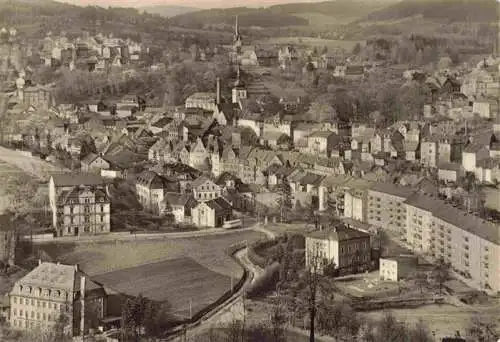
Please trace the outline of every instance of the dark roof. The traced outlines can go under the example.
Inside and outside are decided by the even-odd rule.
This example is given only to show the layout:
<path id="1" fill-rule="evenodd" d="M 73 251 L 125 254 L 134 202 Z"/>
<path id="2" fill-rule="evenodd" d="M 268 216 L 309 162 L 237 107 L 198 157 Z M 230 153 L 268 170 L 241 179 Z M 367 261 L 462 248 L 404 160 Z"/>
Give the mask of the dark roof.
<path id="1" fill-rule="evenodd" d="M 223 103 L 217 105 L 219 112 L 222 112 L 225 116 L 228 121 L 232 121 L 235 116 L 237 109 L 237 105 L 232 103 Z"/>
<path id="2" fill-rule="evenodd" d="M 171 118 L 165 117 L 158 120 L 154 123 L 152 125 L 153 127 L 162 128 L 172 121 L 174 120 Z"/>
<path id="3" fill-rule="evenodd" d="M 174 192 L 178 191 L 177 183 L 173 182 L 162 176 L 161 176 L 154 172 L 149 170 L 146 170 L 140 174 L 137 178 L 138 183 L 147 187 L 151 189 L 161 189 L 168 190 Z"/>
<path id="4" fill-rule="evenodd" d="M 216 180 L 215 183 L 218 185 L 225 185 L 228 180 L 231 180 L 235 182 L 240 181 L 240 179 L 236 176 L 231 173 L 227 172 L 223 172 Z"/>
<path id="5" fill-rule="evenodd" d="M 168 192 L 170 193 L 165 194 L 165 200 L 164 198 L 165 203 L 167 203 L 173 206 L 186 206 L 192 199 L 194 202 L 194 197 L 192 193 L 188 193 L 182 194 L 178 193 L 174 193 Z"/>
<path id="6" fill-rule="evenodd" d="M 403 198 L 407 198 L 411 196 L 414 192 L 414 190 L 410 188 L 398 186 L 392 183 L 378 183 L 376 184 L 370 188 L 370 191 L 374 191 L 391 195 Z"/>
<path id="7" fill-rule="evenodd" d="M 276 50 L 272 50 L 258 49 L 255 51 L 257 58 L 278 58 L 278 51 Z"/>
<path id="8" fill-rule="evenodd" d="M 207 205 L 211 208 L 216 211 L 224 211 L 229 210 L 232 208 L 231 204 L 224 199 L 220 197 L 206 202 L 204 203 Z"/>
<path id="9" fill-rule="evenodd" d="M 346 69 L 345 74 L 348 75 L 360 75 L 364 74 L 364 68 L 363 66 L 353 65 L 349 65 L 351 66 L 347 66 Z"/>
<path id="10" fill-rule="evenodd" d="M 100 176 L 95 174 L 85 173 L 60 173 L 56 174 L 51 174 L 52 178 L 56 187 L 62 187 L 84 185 L 100 185 L 105 184 L 105 179 Z"/>
<path id="11" fill-rule="evenodd" d="M 370 238 L 369 234 L 361 231 L 349 228 L 342 224 L 337 224 L 336 227 L 327 228 L 322 230 L 315 231 L 306 235 L 309 237 L 317 239 L 326 239 L 338 241 L 347 241 L 353 239 L 366 238 Z"/>
<path id="12" fill-rule="evenodd" d="M 480 237 L 495 244 L 500 244 L 500 226 L 484 220 L 479 217 L 467 213 L 443 201 L 436 198 L 420 194 L 414 194 L 405 201 L 406 204 L 413 206 L 432 213 L 434 217 L 453 225 L 472 234 Z"/>

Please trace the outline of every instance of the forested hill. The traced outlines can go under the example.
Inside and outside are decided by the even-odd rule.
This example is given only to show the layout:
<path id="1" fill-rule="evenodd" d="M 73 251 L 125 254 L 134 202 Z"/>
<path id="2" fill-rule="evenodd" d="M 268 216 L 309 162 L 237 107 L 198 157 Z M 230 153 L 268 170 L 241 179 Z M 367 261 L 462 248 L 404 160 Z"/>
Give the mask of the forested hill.
<path id="1" fill-rule="evenodd" d="M 217 26 L 224 27 L 234 25 L 236 15 L 239 15 L 239 25 L 242 27 L 248 27 L 252 26 L 265 27 L 308 25 L 308 20 L 285 13 L 275 13 L 265 8 L 256 8 L 236 7 L 227 9 L 213 9 L 198 11 L 176 16 L 170 19 L 173 26 L 183 27 L 187 28 L 200 29 L 211 26 L 215 27 Z"/>
<path id="2" fill-rule="evenodd" d="M 43 36 L 48 32 L 57 32 L 64 31 L 70 34 L 80 35 L 82 30 L 106 32 L 121 35 L 137 36 L 146 33 L 163 32 L 168 26 L 167 19 L 160 16 L 140 12 L 136 9 L 128 8 L 104 8 L 93 6 L 84 7 L 48 0 L 0 0 L 0 22 L 2 26 L 14 26 L 21 32 L 30 37 Z"/>
<path id="3" fill-rule="evenodd" d="M 371 12 L 378 10 L 396 2 L 398 0 L 332 0 L 328 1 L 315 3 L 297 3 L 276 5 L 265 8 L 249 8 L 243 7 L 223 9 L 212 9 L 188 13 L 171 18 L 172 25 L 181 27 L 192 28 L 201 28 L 215 26 L 234 25 L 234 16 L 239 15 L 240 27 L 272 27 L 316 25 L 322 23 L 334 24 L 345 23 L 365 16 Z"/>
<path id="4" fill-rule="evenodd" d="M 368 14 L 363 21 L 380 21 L 397 20 L 410 17 L 420 16 L 424 19 L 435 20 L 443 22 L 498 22 L 500 13 L 499 12 L 500 3 L 495 0 L 404 0 L 378 11 Z"/>

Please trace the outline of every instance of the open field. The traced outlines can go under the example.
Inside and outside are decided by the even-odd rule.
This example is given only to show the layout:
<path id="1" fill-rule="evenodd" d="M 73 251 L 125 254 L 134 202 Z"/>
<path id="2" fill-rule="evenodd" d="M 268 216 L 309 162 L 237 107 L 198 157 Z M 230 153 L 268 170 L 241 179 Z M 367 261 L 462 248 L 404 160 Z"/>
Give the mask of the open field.
<path id="1" fill-rule="evenodd" d="M 356 44 L 357 43 L 364 44 L 364 41 L 338 40 L 317 38 L 307 37 L 274 37 L 270 38 L 267 38 L 255 41 L 254 44 L 263 46 L 268 45 L 286 45 L 288 44 L 297 46 L 306 45 L 312 48 L 317 47 L 321 49 L 325 46 L 327 46 L 329 51 L 333 51 L 339 49 L 344 49 L 347 51 L 351 51 Z"/>
<path id="2" fill-rule="evenodd" d="M 93 276 L 119 270 L 148 264 L 156 262 L 188 257 L 212 271 L 227 276 L 241 277 L 242 273 L 241 267 L 225 252 L 229 246 L 246 239 L 249 243 L 264 238 L 264 234 L 251 231 L 236 231 L 228 234 L 188 238 L 177 238 L 142 241 L 138 240 L 117 242 L 113 241 L 72 244 L 45 244 L 38 247 L 46 252 L 55 260 L 65 263 L 73 264 L 77 263 L 88 274 Z"/>
<path id="3" fill-rule="evenodd" d="M 404 321 L 410 324 L 414 324 L 421 318 L 431 331 L 435 331 L 436 337 L 440 338 L 448 336 L 454 336 L 456 331 L 460 331 L 462 336 L 465 336 L 465 331 L 473 315 L 478 312 L 492 318 L 496 317 L 500 317 L 500 306 L 498 305 L 476 306 L 472 308 L 457 307 L 450 305 L 428 305 L 417 308 L 405 309 L 396 309 L 388 310 L 398 319 Z M 372 312 L 361 313 L 362 316 L 373 319 L 379 319 L 384 315 L 385 311 L 374 311 Z"/>
<path id="4" fill-rule="evenodd" d="M 192 300 L 192 314 L 196 313 L 204 307 L 218 299 L 226 291 L 230 289 L 231 283 L 230 278 L 211 271 L 189 258 L 179 258 L 111 272 L 94 277 L 95 280 L 121 293 L 136 296 L 140 294 L 153 300 L 160 301 L 168 300 L 174 312 L 184 317 L 189 315 L 189 301 Z"/>

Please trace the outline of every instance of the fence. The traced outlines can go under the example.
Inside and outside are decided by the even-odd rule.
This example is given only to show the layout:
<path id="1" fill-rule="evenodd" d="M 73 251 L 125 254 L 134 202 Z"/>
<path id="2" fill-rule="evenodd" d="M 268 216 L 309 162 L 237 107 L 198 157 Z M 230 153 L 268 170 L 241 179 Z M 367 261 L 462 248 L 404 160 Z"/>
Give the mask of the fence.
<path id="1" fill-rule="evenodd" d="M 246 247 L 246 242 L 240 242 L 230 246 L 225 252 L 232 257 L 235 262 L 243 268 L 243 275 L 233 287 L 232 289 L 227 291 L 220 297 L 217 300 L 196 313 L 189 319 L 185 319 L 178 322 L 180 326 L 169 333 L 170 337 L 166 339 L 168 340 L 179 335 L 185 329 L 197 326 L 205 319 L 210 318 L 207 315 L 229 300 L 232 296 L 239 292 L 248 279 L 250 274 L 241 262 L 234 255 L 239 251 Z"/>

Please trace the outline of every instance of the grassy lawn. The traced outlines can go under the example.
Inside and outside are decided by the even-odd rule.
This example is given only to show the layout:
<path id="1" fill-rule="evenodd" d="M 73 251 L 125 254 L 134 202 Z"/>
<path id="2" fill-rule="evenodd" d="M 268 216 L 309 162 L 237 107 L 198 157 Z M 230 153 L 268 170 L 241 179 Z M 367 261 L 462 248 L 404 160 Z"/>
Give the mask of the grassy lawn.
<path id="1" fill-rule="evenodd" d="M 139 241 L 107 242 L 95 242 L 80 244 L 52 244 L 40 245 L 39 248 L 43 250 L 53 259 L 65 263 L 73 264 L 78 263 L 83 270 L 92 276 L 151 263 L 168 260 L 188 257 L 212 271 L 227 276 L 241 276 L 243 269 L 224 251 L 233 244 L 245 240 L 252 242 L 264 238 L 264 234 L 251 231 L 236 231 L 232 233 L 222 235 L 191 238 L 185 238 Z"/>
<path id="2" fill-rule="evenodd" d="M 182 317 L 189 316 L 189 301 L 192 300 L 192 314 L 196 313 L 204 307 L 218 299 L 226 291 L 230 289 L 231 283 L 230 278 L 211 271 L 189 258 L 179 258 L 115 271 L 94 277 L 95 280 L 121 293 L 136 296 L 140 294 L 153 300 L 162 301 L 168 300 L 176 314 Z"/>
<path id="3" fill-rule="evenodd" d="M 404 321 L 410 324 L 414 324 L 421 318 L 431 331 L 435 331 L 437 339 L 448 336 L 453 336 L 457 330 L 460 331 L 462 336 L 465 336 L 465 331 L 469 323 L 472 316 L 477 312 L 483 313 L 491 317 L 500 317 L 500 306 L 498 305 L 478 306 L 471 308 L 456 307 L 449 305 L 428 305 L 417 308 L 405 309 L 398 309 L 388 310 L 399 320 Z M 380 319 L 386 312 L 378 310 L 359 314 L 364 317 L 372 319 Z"/>

